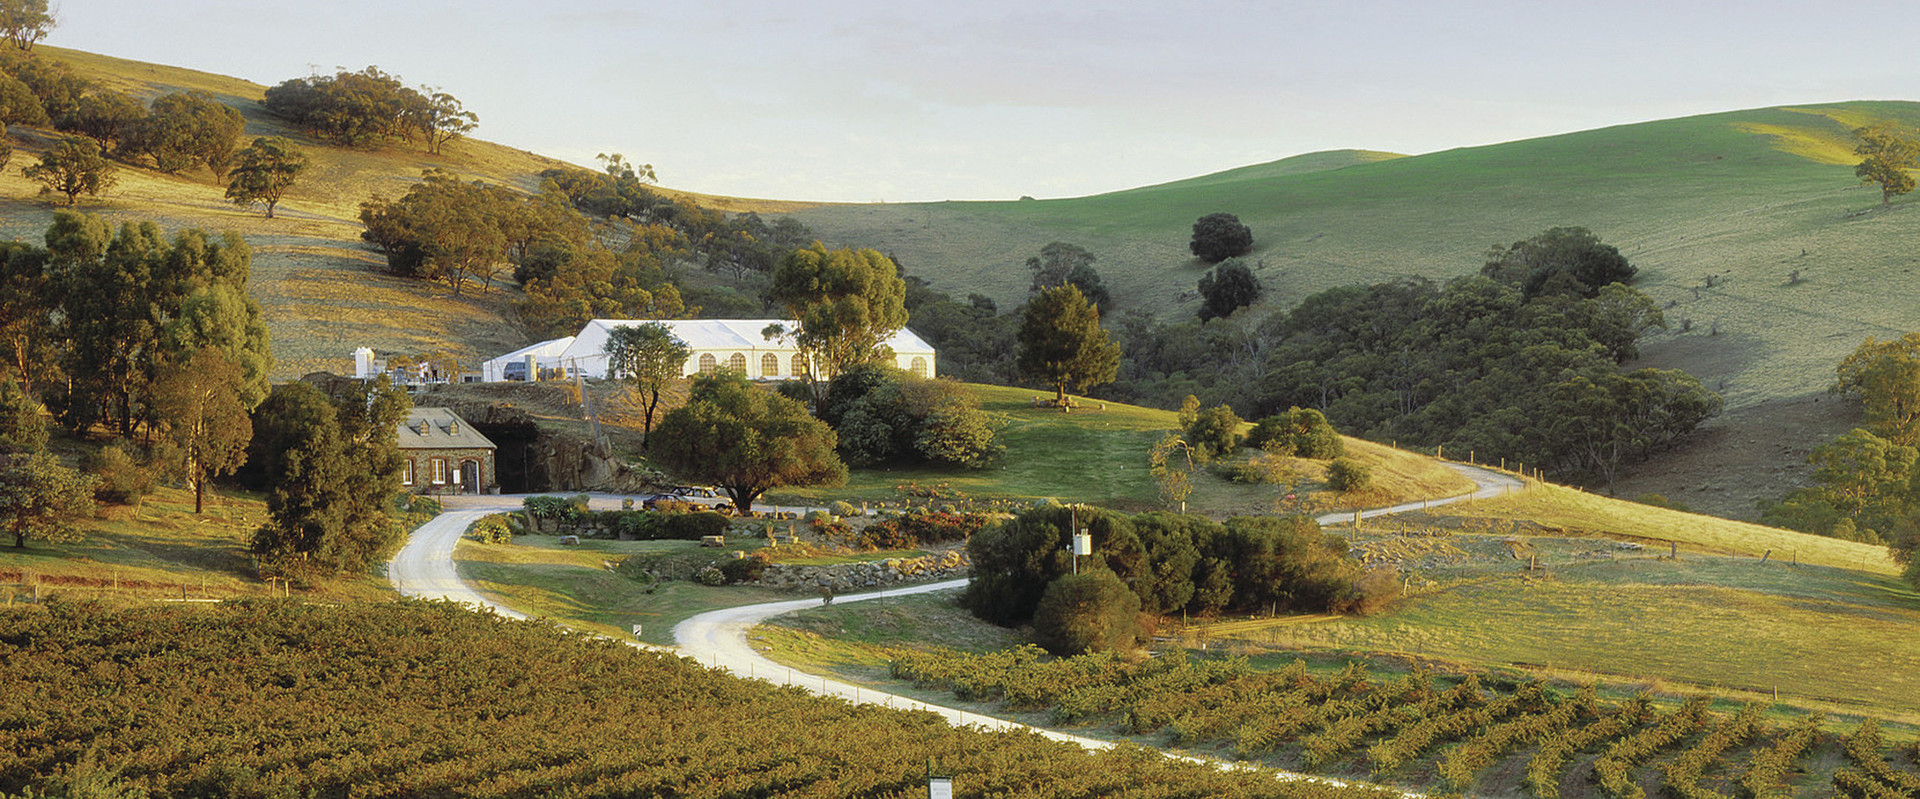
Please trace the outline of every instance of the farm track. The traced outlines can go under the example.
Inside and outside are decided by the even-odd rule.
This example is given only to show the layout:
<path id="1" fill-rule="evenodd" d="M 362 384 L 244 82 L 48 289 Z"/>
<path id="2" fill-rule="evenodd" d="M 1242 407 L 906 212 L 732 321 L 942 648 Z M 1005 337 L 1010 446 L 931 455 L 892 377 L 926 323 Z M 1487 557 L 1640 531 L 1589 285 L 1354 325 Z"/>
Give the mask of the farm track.
<path id="1" fill-rule="evenodd" d="M 675 625 L 673 650 L 706 665 L 721 668 L 738 677 L 800 687 L 814 693 L 854 702 L 937 713 L 955 726 L 975 726 L 987 729 L 1024 730 L 1094 750 L 1114 747 L 1114 742 L 1078 736 L 925 702 L 835 680 L 823 675 L 799 672 L 766 658 L 749 643 L 752 629 L 772 617 L 820 605 L 819 599 L 799 599 L 720 609 L 700 614 Z M 489 600 L 460 580 L 451 555 L 468 524 L 486 514 L 519 507 L 520 497 L 451 497 L 447 511 L 416 530 L 388 567 L 389 578 L 401 595 L 453 601 L 487 609 L 514 618 L 528 618 L 525 614 Z M 1449 463 L 1450 467 L 1474 481 L 1477 490 L 1443 499 L 1409 503 L 1359 512 L 1362 519 L 1407 512 L 1444 504 L 1501 495 L 1523 487 L 1519 478 L 1479 467 Z M 967 584 L 961 579 L 835 598 L 835 602 L 856 602 L 957 589 Z M 1352 511 L 1319 516 L 1322 525 L 1352 520 Z M 1169 756 L 1226 768 L 1236 767 L 1224 762 L 1168 753 Z M 1283 779 L 1314 779 L 1336 784 L 1348 784 L 1304 774 L 1276 772 Z M 598 502 L 613 503 L 617 498 L 597 497 Z"/>

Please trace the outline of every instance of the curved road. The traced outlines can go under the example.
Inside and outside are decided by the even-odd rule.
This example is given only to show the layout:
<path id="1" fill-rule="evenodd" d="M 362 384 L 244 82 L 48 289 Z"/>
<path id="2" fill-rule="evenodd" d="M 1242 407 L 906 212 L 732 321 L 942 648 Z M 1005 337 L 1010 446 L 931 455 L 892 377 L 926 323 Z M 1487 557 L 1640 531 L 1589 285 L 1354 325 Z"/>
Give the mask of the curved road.
<path id="1" fill-rule="evenodd" d="M 1038 728 L 907 698 L 803 672 L 772 662 L 751 647 L 748 636 L 752 628 L 772 617 L 821 604 L 809 598 L 713 610 L 684 620 L 674 627 L 674 639 L 682 654 L 741 677 L 799 686 L 813 692 L 859 702 L 935 712 L 955 725 L 974 725 L 991 729 L 1029 729 L 1044 736 L 1093 749 L 1111 748 L 1112 743 Z M 451 497 L 444 500 L 448 511 L 418 528 L 389 565 L 389 578 L 402 595 L 458 601 L 518 619 L 527 616 L 486 599 L 464 583 L 455 570 L 451 552 L 469 523 L 485 514 L 520 507 L 520 497 Z M 1445 464 L 1475 482 L 1477 490 L 1451 497 L 1362 511 L 1363 518 L 1401 513 L 1468 500 L 1498 496 L 1523 487 L 1521 479 L 1509 475 L 1462 464 Z M 959 579 L 883 591 L 835 597 L 836 602 L 854 602 L 961 588 L 968 581 Z M 1352 520 L 1352 511 L 1318 516 L 1323 525 Z M 595 496 L 595 504 L 618 502 L 617 497 Z M 1334 780 L 1282 773 L 1288 778 Z"/>

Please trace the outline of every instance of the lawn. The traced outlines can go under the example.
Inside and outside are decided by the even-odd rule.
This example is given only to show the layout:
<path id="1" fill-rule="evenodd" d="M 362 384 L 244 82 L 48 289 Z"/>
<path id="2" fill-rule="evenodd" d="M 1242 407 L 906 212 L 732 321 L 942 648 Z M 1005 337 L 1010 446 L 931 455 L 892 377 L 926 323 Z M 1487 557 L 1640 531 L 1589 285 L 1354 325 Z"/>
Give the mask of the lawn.
<path id="1" fill-rule="evenodd" d="M 510 545 L 484 545 L 465 539 L 457 545 L 454 555 L 459 574 L 475 589 L 501 603 L 532 616 L 550 618 L 567 625 L 607 635 L 628 636 L 634 624 L 642 625 L 641 641 L 664 645 L 673 644 L 672 626 L 687 618 L 710 609 L 794 598 L 787 594 L 750 586 L 709 587 L 692 582 L 683 575 L 700 565 L 730 556 L 731 551 L 758 548 L 758 542 L 713 550 L 688 541 L 620 541 L 584 539 L 577 545 L 560 545 L 558 536 L 517 536 Z M 639 573 L 651 567 L 668 578 L 656 583 Z M 619 565 L 633 558 L 625 569 Z"/>
<path id="2" fill-rule="evenodd" d="M 905 468 L 855 470 L 844 487 L 775 491 L 781 504 L 821 504 L 839 499 L 856 503 L 897 503 L 908 500 L 903 488 L 913 493 L 915 506 L 956 502 L 962 498 L 1010 500 L 1017 504 L 1041 498 L 1087 503 L 1136 512 L 1165 508 L 1149 470 L 1148 456 L 1155 442 L 1179 426 L 1174 412 L 1122 404 L 1087 401 L 1070 413 L 1034 407 L 1032 390 L 967 383 L 997 427 L 996 436 L 1007 452 L 988 467 L 976 470 Z M 1472 490 L 1471 482 L 1427 457 L 1348 438 L 1349 455 L 1373 466 L 1378 489 L 1361 496 L 1344 496 L 1322 492 L 1312 495 L 1316 507 L 1327 509 L 1366 507 L 1454 495 Z M 1219 516 L 1273 513 L 1284 493 L 1277 486 L 1233 483 L 1202 468 L 1193 472 L 1194 492 L 1187 505 L 1191 511 Z M 1302 460 L 1302 493 L 1324 490 L 1324 465 Z"/>

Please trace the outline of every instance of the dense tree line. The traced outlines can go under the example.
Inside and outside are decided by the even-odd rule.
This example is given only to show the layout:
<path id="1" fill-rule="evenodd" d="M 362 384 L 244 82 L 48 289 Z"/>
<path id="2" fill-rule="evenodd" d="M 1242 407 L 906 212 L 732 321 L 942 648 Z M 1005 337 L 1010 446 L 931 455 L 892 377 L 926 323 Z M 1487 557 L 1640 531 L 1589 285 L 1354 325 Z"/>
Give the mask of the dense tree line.
<path id="1" fill-rule="evenodd" d="M 0 748 L 0 795 L 184 797 L 393 796 L 549 797 L 682 796 L 691 799 L 749 796 L 875 797 L 925 795 L 929 764 L 952 779 L 958 796 L 1091 797 L 1272 797 L 1284 799 L 1383 799 L 1384 791 L 1278 779 L 1267 771 L 1224 770 L 1132 749 L 1095 753 L 1036 735 L 952 727 L 936 714 L 853 704 L 719 673 L 674 655 L 633 649 L 610 640 L 560 634 L 543 623 L 511 621 L 448 604 L 404 601 L 331 607 L 281 602 L 230 603 L 211 607 L 154 606 L 116 610 L 93 604 L 56 603 L 0 616 L 0 723 L 9 745 Z"/>
<path id="2" fill-rule="evenodd" d="M 1075 524 L 1091 533 L 1095 552 L 1081 562 L 1079 571 L 1109 570 L 1131 589 L 1144 613 L 1210 615 L 1222 612 L 1344 610 L 1366 602 L 1360 566 L 1349 557 L 1345 540 L 1323 532 L 1310 517 L 1235 518 L 1222 522 L 1185 514 L 1153 513 L 1131 516 L 1092 507 L 1038 507 L 975 535 L 969 543 L 973 577 L 959 601 L 978 617 L 1005 626 L 1031 621 L 1050 583 L 1074 572 L 1071 536 Z"/>
<path id="3" fill-rule="evenodd" d="M 409 88 L 399 78 L 371 66 L 357 72 L 340 71 L 335 74 L 290 79 L 266 90 L 263 105 L 268 110 L 328 142 L 344 147 L 367 147 L 396 142 L 423 143 L 429 153 L 439 153 L 444 145 L 476 127 L 478 115 L 465 109 L 457 98 L 431 87 Z"/>

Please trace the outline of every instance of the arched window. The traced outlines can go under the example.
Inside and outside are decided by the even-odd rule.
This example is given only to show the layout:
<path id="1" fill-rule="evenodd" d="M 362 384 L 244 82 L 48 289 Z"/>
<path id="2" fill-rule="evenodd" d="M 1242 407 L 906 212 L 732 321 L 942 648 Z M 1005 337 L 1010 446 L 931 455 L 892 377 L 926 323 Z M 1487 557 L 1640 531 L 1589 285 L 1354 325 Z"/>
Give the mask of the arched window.
<path id="1" fill-rule="evenodd" d="M 717 359 L 710 353 L 702 353 L 699 357 L 699 374 L 706 375 L 714 373 L 717 369 Z"/>
<path id="2" fill-rule="evenodd" d="M 745 376 L 747 369 L 747 362 L 743 353 L 734 353 L 730 358 L 728 362 L 728 368 Z"/>
<path id="3" fill-rule="evenodd" d="M 927 378 L 927 360 L 923 357 L 914 357 L 911 362 L 910 371 L 915 377 Z"/>
<path id="4" fill-rule="evenodd" d="M 779 364 L 779 359 L 775 354 L 767 353 L 761 357 L 761 370 L 763 378 L 772 378 L 778 376 Z"/>
<path id="5" fill-rule="evenodd" d="M 807 361 L 804 355 L 796 353 L 791 359 L 791 374 L 796 377 L 804 376 L 809 372 Z"/>

